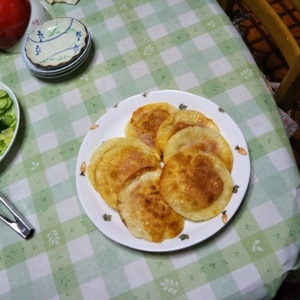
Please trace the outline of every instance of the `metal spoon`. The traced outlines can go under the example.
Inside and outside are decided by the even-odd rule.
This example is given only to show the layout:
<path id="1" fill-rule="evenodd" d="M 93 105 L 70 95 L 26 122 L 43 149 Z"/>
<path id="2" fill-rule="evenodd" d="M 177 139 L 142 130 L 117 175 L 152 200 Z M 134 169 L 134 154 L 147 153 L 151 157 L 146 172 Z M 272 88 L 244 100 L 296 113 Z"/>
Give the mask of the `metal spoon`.
<path id="1" fill-rule="evenodd" d="M 21 236 L 26 239 L 30 237 L 33 233 L 34 229 L 32 227 L 17 210 L 12 204 L 12 203 L 7 200 L 3 195 L 0 195 L 0 201 L 9 211 L 12 214 L 13 218 L 12 220 L 5 216 L 0 213 L 0 220 L 1 220 L 15 231 Z"/>

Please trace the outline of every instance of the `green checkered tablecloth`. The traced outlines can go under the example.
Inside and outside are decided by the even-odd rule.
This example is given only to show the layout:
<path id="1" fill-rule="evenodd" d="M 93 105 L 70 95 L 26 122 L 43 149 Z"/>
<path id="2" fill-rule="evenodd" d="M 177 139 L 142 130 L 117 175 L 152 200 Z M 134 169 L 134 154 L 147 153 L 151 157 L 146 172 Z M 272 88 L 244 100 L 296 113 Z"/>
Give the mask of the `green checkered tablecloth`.
<path id="1" fill-rule="evenodd" d="M 69 78 L 52 81 L 39 79 L 31 74 L 18 54 L 0 53 L 0 80 L 15 92 L 21 106 L 21 124 L 17 139 L 9 154 L 0 164 L 0 189 L 26 217 L 35 229 L 35 235 L 30 240 L 24 240 L 8 228 L 4 223 L 0 223 L 0 299 L 215 299 L 271 299 L 290 271 L 299 269 L 300 224 L 299 176 L 290 146 L 274 101 L 267 91 L 262 77 L 246 47 L 226 16 L 214 0 L 100 0 L 92 1 L 82 0 L 75 6 L 63 4 L 45 5 L 54 17 L 65 16 L 77 18 L 86 24 L 93 38 L 93 50 L 86 64 Z M 248 143 L 251 160 L 251 179 L 245 199 L 233 220 L 220 232 L 208 240 L 188 249 L 171 253 L 146 253 L 118 245 L 99 232 L 83 211 L 76 192 L 75 167 L 79 148 L 91 124 L 112 106 L 130 96 L 157 89 L 182 90 L 208 98 L 222 107 L 240 127 Z"/>

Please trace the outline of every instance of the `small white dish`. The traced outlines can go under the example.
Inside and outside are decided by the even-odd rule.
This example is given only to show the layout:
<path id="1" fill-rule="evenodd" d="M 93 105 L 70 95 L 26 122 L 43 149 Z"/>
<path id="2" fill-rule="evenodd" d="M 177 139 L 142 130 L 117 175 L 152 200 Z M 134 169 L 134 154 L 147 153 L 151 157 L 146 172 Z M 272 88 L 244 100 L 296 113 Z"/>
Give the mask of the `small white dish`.
<path id="1" fill-rule="evenodd" d="M 33 72 L 37 77 L 47 79 L 55 79 L 63 77 L 71 74 L 72 73 L 82 65 L 87 58 L 89 53 L 91 49 L 91 45 L 89 43 L 88 50 L 85 55 L 81 57 L 81 59 L 70 67 L 54 73 L 45 73 Z"/>
<path id="2" fill-rule="evenodd" d="M 64 17 L 47 21 L 41 25 L 36 27 L 29 35 L 26 40 L 24 47 L 26 56 L 32 64 L 40 68 L 48 70 L 49 69 L 55 69 L 69 64 L 82 54 L 87 45 L 88 36 L 88 32 L 84 24 L 78 20 L 73 18 Z"/>
<path id="3" fill-rule="evenodd" d="M 49 78 L 47 79 L 61 77 L 71 73 L 81 66 L 87 58 L 91 50 L 92 43 L 90 34 L 88 34 L 87 42 L 87 46 L 86 47 L 80 56 L 68 64 L 63 65 L 54 69 L 47 69 L 41 68 L 31 63 L 31 62 L 27 57 L 24 50 L 23 46 L 22 57 L 24 62 L 27 67 L 32 73 L 38 77 L 43 78 Z"/>
<path id="4" fill-rule="evenodd" d="M 11 99 L 12 99 L 13 103 L 14 110 L 16 118 L 16 121 L 13 135 L 10 141 L 5 150 L 0 156 L 0 162 L 2 161 L 9 151 L 10 150 L 15 139 L 16 138 L 19 127 L 20 119 L 20 110 L 18 102 L 16 97 L 12 90 L 7 86 L 4 83 L 0 82 L 0 90 L 5 90 L 8 94 Z"/>

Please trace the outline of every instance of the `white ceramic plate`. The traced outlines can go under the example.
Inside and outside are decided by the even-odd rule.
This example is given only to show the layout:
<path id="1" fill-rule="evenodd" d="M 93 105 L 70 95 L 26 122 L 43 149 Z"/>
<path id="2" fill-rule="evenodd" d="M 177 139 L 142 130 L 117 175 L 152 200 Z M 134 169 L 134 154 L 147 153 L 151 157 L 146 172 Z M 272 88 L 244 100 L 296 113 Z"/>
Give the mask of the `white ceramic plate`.
<path id="1" fill-rule="evenodd" d="M 13 102 L 16 118 L 16 122 L 13 136 L 5 151 L 0 156 L 0 162 L 2 161 L 11 148 L 13 143 L 15 139 L 19 128 L 20 118 L 20 112 L 19 105 L 17 99 L 15 95 L 9 87 L 4 84 L 5 83 L 0 82 L 0 88 L 1 90 L 5 90 L 9 95 Z"/>
<path id="2" fill-rule="evenodd" d="M 56 68 L 70 63 L 79 56 L 86 47 L 88 34 L 87 30 L 84 24 L 73 18 L 64 17 L 50 20 L 36 27 L 29 35 L 26 40 L 24 48 L 26 56 L 30 60 L 32 64 L 47 69 Z"/>
<path id="3" fill-rule="evenodd" d="M 248 186 L 250 174 L 250 162 L 249 155 L 242 155 L 235 150 L 236 146 L 243 147 L 248 154 L 247 144 L 239 128 L 233 120 L 225 112 L 212 102 L 204 98 L 185 92 L 169 90 L 162 90 L 134 96 L 120 103 L 111 109 L 98 120 L 94 125 L 100 125 L 94 129 L 90 129 L 82 143 L 79 153 L 76 168 L 76 182 L 78 195 L 81 203 L 85 211 L 90 219 L 103 234 L 118 243 L 134 249 L 153 252 L 165 252 L 178 250 L 191 246 L 207 239 L 224 227 L 221 214 L 213 219 L 203 222 L 197 222 L 185 221 L 185 225 L 182 233 L 176 238 L 165 240 L 161 243 L 153 243 L 134 237 L 128 230 L 122 222 L 117 211 L 110 208 L 93 188 L 82 169 L 84 163 L 88 164 L 91 156 L 95 149 L 104 141 L 114 137 L 120 137 L 124 136 L 124 127 L 134 111 L 139 107 L 149 103 L 158 102 L 167 102 L 175 106 L 184 105 L 189 109 L 197 110 L 203 113 L 208 117 L 213 119 L 218 125 L 222 134 L 231 146 L 234 156 L 234 162 L 232 172 L 234 184 L 239 186 L 237 193 L 233 193 L 232 198 L 228 205 L 225 209 L 227 214 L 228 221 L 231 219 L 239 207 L 243 199 Z M 103 217 L 105 214 L 111 216 L 111 221 L 105 221 Z M 180 239 L 181 234 L 188 235 L 188 239 Z"/>
<path id="4" fill-rule="evenodd" d="M 87 44 L 87 46 L 80 57 L 76 58 L 71 64 L 63 66 L 63 67 L 55 69 L 48 70 L 44 70 L 35 66 L 25 57 L 23 57 L 25 63 L 28 68 L 32 73 L 38 77 L 48 79 L 60 78 L 60 77 L 68 75 L 72 73 L 77 69 L 85 62 L 89 55 L 92 47 L 91 37 L 89 36 Z"/>

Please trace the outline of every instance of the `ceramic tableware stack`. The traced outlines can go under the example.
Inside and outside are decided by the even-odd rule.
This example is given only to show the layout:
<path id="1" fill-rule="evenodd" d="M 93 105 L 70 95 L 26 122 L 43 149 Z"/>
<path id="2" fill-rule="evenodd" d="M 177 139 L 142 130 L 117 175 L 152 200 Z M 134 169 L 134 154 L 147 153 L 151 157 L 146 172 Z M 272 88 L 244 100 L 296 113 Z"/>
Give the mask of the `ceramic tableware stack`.
<path id="1" fill-rule="evenodd" d="M 77 19 L 66 17 L 59 18 L 50 20 L 36 27 L 27 37 L 22 48 L 22 57 L 27 67 L 35 75 L 44 78 L 56 78 L 67 75 L 69 74 L 82 65 L 89 55 L 91 48 L 91 37 L 85 25 Z"/>

